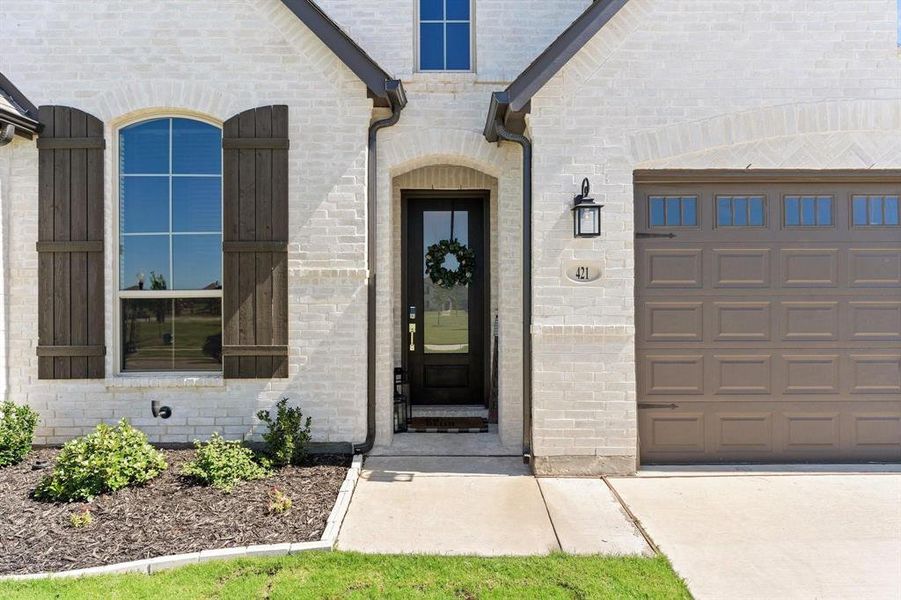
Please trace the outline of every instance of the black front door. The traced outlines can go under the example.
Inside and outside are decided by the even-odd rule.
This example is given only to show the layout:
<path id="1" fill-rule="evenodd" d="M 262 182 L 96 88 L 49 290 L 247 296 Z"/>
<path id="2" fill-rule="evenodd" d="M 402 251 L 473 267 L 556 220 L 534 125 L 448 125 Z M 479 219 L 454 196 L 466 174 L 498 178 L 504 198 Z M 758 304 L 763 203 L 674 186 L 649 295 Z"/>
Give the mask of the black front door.
<path id="1" fill-rule="evenodd" d="M 456 193 L 450 192 L 406 192 L 403 197 L 405 213 L 404 266 L 403 345 L 410 386 L 410 397 L 413 404 L 484 404 L 486 399 L 485 388 L 485 348 L 487 256 L 485 240 L 485 205 L 488 197 L 477 192 Z M 432 261 L 448 246 L 454 247 L 453 240 L 459 242 L 464 260 L 470 250 L 473 263 L 471 283 L 449 285 L 451 278 L 435 280 L 427 267 L 427 256 L 432 248 Z M 446 253 L 441 264 L 448 273 L 460 273 L 460 265 L 455 253 Z"/>

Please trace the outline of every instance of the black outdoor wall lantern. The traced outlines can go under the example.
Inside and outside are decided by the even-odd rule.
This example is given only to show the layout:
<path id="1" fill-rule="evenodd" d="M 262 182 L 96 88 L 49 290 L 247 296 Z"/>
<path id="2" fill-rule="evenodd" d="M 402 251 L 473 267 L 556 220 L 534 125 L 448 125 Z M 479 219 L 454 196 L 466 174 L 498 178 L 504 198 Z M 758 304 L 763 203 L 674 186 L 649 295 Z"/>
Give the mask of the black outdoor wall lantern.
<path id="1" fill-rule="evenodd" d="M 584 178 L 581 187 L 581 194 L 577 195 L 574 200 L 574 205 L 572 209 L 573 215 L 574 237 L 579 238 L 584 238 L 597 237 L 601 235 L 601 209 L 603 205 L 597 204 L 593 199 L 589 197 L 590 191 L 590 184 L 588 178 Z"/>

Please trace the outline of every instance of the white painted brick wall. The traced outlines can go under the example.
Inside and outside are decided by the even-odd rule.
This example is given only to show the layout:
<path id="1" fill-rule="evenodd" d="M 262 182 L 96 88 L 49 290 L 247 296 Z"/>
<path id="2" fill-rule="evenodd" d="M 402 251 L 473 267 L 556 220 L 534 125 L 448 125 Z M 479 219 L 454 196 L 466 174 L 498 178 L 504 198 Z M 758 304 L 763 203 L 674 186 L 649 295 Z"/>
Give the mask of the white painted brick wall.
<path id="1" fill-rule="evenodd" d="M 475 35 L 474 69 L 480 82 L 511 81 L 572 22 L 591 2 L 587 0 L 473 0 Z M 357 41 L 379 64 L 393 75 L 406 81 L 412 78 L 415 66 L 417 19 L 416 7 L 419 0 L 381 0 L 377 2 L 356 0 L 318 0 L 319 6 Z"/>
<path id="2" fill-rule="evenodd" d="M 637 430 L 635 413 L 632 171 L 640 167 L 710 167 L 862 168 L 901 166 L 901 57 L 896 47 L 895 0 L 633 0 L 533 101 L 529 133 L 534 137 L 535 455 L 601 471 L 634 468 Z M 22 141 L 0 150 L 0 192 L 6 216 L 9 396 L 31 403 L 44 413 L 40 441 L 62 441 L 101 420 L 130 415 L 157 440 L 186 441 L 221 427 L 234 438 L 254 430 L 254 411 L 285 393 L 301 401 L 313 418 L 317 440 L 360 440 L 365 432 L 365 139 L 371 111 L 362 84 L 276 0 L 106 1 L 91 4 L 37 0 L 24 4 L 5 3 L 0 33 L 5 41 L 0 67 L 35 103 L 66 103 L 91 111 L 106 122 L 109 141 L 116 123 L 151 109 L 193 110 L 219 120 L 262 103 L 287 102 L 291 117 L 290 379 L 282 382 L 239 383 L 205 380 L 112 378 L 105 382 L 56 384 L 36 381 L 36 150 Z M 392 209 L 392 178 L 429 165 L 455 165 L 477 170 L 497 180 L 498 311 L 501 316 L 501 438 L 513 448 L 520 438 L 520 152 L 516 146 L 489 144 L 480 136 L 490 95 L 540 51 L 588 2 L 477 1 L 477 74 L 413 74 L 413 0 L 374 4 L 348 0 L 321 0 L 324 7 L 387 69 L 404 78 L 410 102 L 397 126 L 380 133 L 378 241 L 378 442 L 390 444 L 392 373 L 395 362 L 397 287 L 392 243 L 399 223 Z M 583 175 L 591 177 L 595 194 L 605 205 L 605 235 L 597 240 L 572 240 L 569 207 Z M 605 269 L 602 283 L 592 287 L 569 286 L 561 276 L 561 262 L 568 259 L 601 260 Z M 176 409 L 168 423 L 149 418 L 149 399 L 162 398 Z M 107 159 L 107 199 L 116 187 Z M 503 23 L 488 16 L 494 9 L 505 16 Z M 497 32 L 481 33 L 490 23 L 499 23 Z"/>
<path id="3" fill-rule="evenodd" d="M 108 379 L 95 382 L 38 382 L 35 349 L 37 337 L 37 152 L 33 143 L 19 142 L 0 149 L 0 176 L 3 202 L 9 313 L 8 396 L 35 406 L 42 414 L 38 443 L 57 443 L 90 429 L 99 421 L 129 417 L 155 441 L 186 442 L 219 429 L 233 439 L 257 433 L 255 412 L 287 394 L 312 417 L 315 440 L 361 441 L 365 435 L 365 369 L 357 368 L 365 361 L 365 192 L 366 138 L 372 106 L 363 85 L 279 0 L 111 0 L 83 3 L 56 0 L 38 0 L 27 3 L 2 3 L 0 69 L 35 103 L 67 104 L 90 112 L 106 123 L 107 148 L 114 148 L 115 127 L 128 119 L 156 114 L 193 112 L 220 121 L 245 109 L 276 102 L 290 105 L 289 378 L 284 380 L 241 382 L 209 378 L 190 381 L 182 377 L 116 377 L 112 300 L 107 307 Z M 116 262 L 112 218 L 116 186 L 112 150 L 106 151 L 107 281 L 111 281 Z M 165 421 L 150 417 L 150 400 L 158 399 L 173 407 L 173 417 Z"/>
<path id="4" fill-rule="evenodd" d="M 633 279 L 634 274 L 632 173 L 635 168 L 901 168 L 901 56 L 896 46 L 896 0 L 632 0 L 533 100 L 530 127 L 535 153 L 535 343 L 535 454 L 546 457 L 577 457 L 568 466 L 627 470 L 636 453 L 636 436 Z M 604 206 L 604 236 L 595 240 L 572 240 L 570 206 L 582 177 L 591 177 L 593 194 Z M 567 284 L 560 271 L 561 260 L 599 258 L 606 267 L 601 285 L 582 287 Z"/>

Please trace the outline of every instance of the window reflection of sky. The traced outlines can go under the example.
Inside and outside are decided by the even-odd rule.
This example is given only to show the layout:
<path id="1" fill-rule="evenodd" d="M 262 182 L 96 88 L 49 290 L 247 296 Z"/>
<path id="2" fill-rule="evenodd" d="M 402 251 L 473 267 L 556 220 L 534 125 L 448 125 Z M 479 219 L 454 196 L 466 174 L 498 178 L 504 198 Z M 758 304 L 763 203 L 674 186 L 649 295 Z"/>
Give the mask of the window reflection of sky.
<path id="1" fill-rule="evenodd" d="M 141 289 L 140 280 L 143 275 L 145 289 L 150 289 L 151 272 L 165 277 L 166 289 L 212 289 L 221 287 L 221 131 L 215 126 L 189 119 L 165 118 L 140 123 L 124 128 L 120 134 L 120 219 L 121 237 L 120 288 L 125 289 Z"/>

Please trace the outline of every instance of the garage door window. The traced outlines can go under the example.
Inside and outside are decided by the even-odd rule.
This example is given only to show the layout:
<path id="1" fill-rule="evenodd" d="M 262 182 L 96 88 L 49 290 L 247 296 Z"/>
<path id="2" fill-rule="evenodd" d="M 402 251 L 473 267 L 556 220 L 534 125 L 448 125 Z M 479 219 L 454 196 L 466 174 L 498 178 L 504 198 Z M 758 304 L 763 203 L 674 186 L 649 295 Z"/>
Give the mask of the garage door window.
<path id="1" fill-rule="evenodd" d="M 784 222 L 787 227 L 833 227 L 833 198 L 829 196 L 786 196 L 784 200 Z"/>
<path id="2" fill-rule="evenodd" d="M 698 227 L 698 221 L 697 196 L 650 196 L 649 201 L 650 227 Z"/>
<path id="3" fill-rule="evenodd" d="M 765 227 L 765 201 L 763 196 L 717 196 L 717 227 Z"/>
<path id="4" fill-rule="evenodd" d="M 853 225 L 857 227 L 880 226 L 899 226 L 899 196 L 863 195 L 854 195 L 852 201 Z"/>

